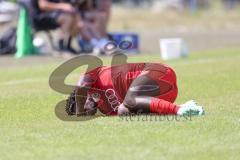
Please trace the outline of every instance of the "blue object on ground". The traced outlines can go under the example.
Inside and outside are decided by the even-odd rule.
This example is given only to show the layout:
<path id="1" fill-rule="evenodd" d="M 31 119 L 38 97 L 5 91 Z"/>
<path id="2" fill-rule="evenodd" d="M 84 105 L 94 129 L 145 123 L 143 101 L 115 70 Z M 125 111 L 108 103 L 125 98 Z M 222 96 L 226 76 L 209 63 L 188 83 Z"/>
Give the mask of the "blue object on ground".
<path id="1" fill-rule="evenodd" d="M 114 33 L 109 33 L 109 37 L 118 45 L 123 41 L 128 41 L 132 42 L 132 47 L 126 50 L 125 52 L 131 54 L 135 54 L 139 53 L 140 49 L 139 51 L 139 35 L 137 33 L 133 33 L 119 32 L 112 32 Z"/>

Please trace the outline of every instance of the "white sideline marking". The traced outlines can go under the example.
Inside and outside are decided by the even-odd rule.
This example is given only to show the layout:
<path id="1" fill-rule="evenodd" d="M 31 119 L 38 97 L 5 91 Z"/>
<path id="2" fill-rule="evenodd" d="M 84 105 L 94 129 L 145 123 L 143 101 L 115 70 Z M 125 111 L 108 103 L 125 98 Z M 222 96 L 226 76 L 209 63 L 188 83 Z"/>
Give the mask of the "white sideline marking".
<path id="1" fill-rule="evenodd" d="M 16 85 L 31 83 L 36 82 L 44 82 L 44 81 L 48 83 L 49 77 L 45 78 L 47 77 L 40 77 L 38 78 L 32 78 L 17 80 L 13 80 L 5 82 L 0 82 L 0 86 L 3 86 Z M 74 76 L 78 77 L 80 76 L 76 74 L 72 74 L 71 76 L 76 77 Z"/>
<path id="2" fill-rule="evenodd" d="M 39 82 L 48 81 L 48 79 L 44 78 L 30 79 L 29 77 L 29 79 L 15 80 L 10 81 L 6 82 L 0 83 L 0 85 L 4 86 L 13 85 L 23 84 L 35 82 Z"/>
<path id="3" fill-rule="evenodd" d="M 199 64 L 203 64 L 217 62 L 222 62 L 228 60 L 233 60 L 240 59 L 240 56 L 233 56 L 235 57 L 230 57 L 214 58 L 209 58 L 199 59 L 186 61 L 178 62 L 177 62 L 172 65 L 186 65 Z"/>
<path id="4" fill-rule="evenodd" d="M 240 56 L 233 56 L 235 57 L 231 57 L 215 58 L 211 58 L 205 59 L 207 58 L 201 59 L 193 60 L 181 62 L 177 62 L 171 65 L 186 65 L 199 64 L 203 64 L 215 62 L 230 60 L 233 60 L 240 59 Z M 41 82 L 45 81 L 48 82 L 48 78 L 44 77 L 39 77 L 41 78 L 31 78 L 18 80 L 14 80 L 6 82 L 2 82 L 2 84 L 0 81 L 0 86 L 3 86 L 16 85 L 30 83 L 37 82 Z M 78 76 L 77 74 L 73 74 L 73 76 Z"/>

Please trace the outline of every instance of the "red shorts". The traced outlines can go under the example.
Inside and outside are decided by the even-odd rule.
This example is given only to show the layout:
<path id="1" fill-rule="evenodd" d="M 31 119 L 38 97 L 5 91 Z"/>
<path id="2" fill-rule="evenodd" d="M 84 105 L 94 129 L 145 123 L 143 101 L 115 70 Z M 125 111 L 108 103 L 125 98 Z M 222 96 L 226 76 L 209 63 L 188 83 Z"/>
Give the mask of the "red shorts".
<path id="1" fill-rule="evenodd" d="M 161 99 L 162 99 L 172 103 L 176 100 L 178 92 L 177 84 L 176 79 L 176 75 L 173 69 L 168 66 L 160 64 L 148 64 L 144 70 L 146 71 L 150 71 L 148 73 L 149 77 L 158 83 L 160 87 L 160 90 L 165 87 L 169 88 L 168 91 L 163 94 L 155 97 Z"/>

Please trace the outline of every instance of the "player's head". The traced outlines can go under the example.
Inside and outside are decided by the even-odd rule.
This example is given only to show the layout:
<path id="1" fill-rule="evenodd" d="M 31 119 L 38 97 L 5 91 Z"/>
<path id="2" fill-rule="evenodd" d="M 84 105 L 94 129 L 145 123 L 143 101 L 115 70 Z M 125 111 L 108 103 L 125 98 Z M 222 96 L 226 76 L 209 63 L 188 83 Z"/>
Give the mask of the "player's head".
<path id="1" fill-rule="evenodd" d="M 76 99 L 76 95 L 75 90 L 74 92 L 70 94 L 69 99 L 68 97 L 65 109 L 68 115 L 76 115 L 76 109 L 77 103 L 78 103 Z M 88 95 L 86 100 L 84 106 L 85 115 L 92 115 L 96 113 L 97 111 L 97 102 L 95 102 L 93 98 L 89 95 Z"/>

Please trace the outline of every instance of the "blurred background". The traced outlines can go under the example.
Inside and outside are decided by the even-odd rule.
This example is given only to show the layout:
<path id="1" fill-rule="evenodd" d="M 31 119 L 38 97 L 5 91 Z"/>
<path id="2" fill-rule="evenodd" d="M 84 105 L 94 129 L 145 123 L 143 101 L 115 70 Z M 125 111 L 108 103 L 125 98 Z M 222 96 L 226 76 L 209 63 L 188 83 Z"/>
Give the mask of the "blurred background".
<path id="1" fill-rule="evenodd" d="M 218 49 L 232 47 L 239 47 L 240 41 L 240 0 L 120 0 L 116 1 L 116 5 L 113 6 L 113 10 L 112 20 L 110 24 L 110 30 L 135 31 L 139 33 L 141 38 L 141 49 L 143 53 L 159 53 L 159 38 L 180 37 L 184 38 L 188 46 L 190 51 L 199 51 L 213 49 Z"/>
<path id="2" fill-rule="evenodd" d="M 159 45 L 159 39 L 170 38 L 182 38 L 187 47 L 188 51 L 192 52 L 215 49 L 232 48 L 238 48 L 240 43 L 240 0 L 113 0 L 109 23 L 107 27 L 109 33 L 115 32 L 124 34 L 125 33 L 136 33 L 139 37 L 139 52 L 145 54 L 159 54 L 160 50 Z M 6 23 L 9 17 L 6 17 L 6 13 L 11 13 L 8 9 L 2 5 L 0 7 L 0 36 L 11 26 L 17 25 L 17 15 L 11 14 L 11 23 Z M 47 36 L 42 31 L 39 35 L 45 39 L 49 43 Z M 15 0 L 10 0 L 7 2 L 18 2 Z"/>

